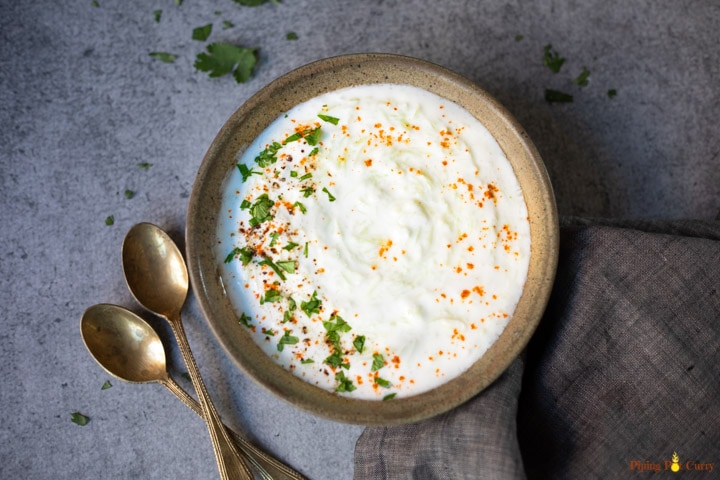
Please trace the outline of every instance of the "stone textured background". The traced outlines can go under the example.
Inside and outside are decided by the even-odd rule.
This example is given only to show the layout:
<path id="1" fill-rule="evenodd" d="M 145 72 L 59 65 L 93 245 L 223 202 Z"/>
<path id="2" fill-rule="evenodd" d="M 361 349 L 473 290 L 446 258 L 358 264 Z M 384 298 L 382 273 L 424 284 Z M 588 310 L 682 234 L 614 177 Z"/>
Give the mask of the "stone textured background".
<path id="1" fill-rule="evenodd" d="M 538 147 L 552 179 L 560 214 L 620 218 L 715 218 L 720 208 L 720 48 L 720 6 L 713 0 L 539 0 L 534 2 L 471 0 L 286 0 L 249 9 L 227 0 L 156 0 L 92 1 L 0 0 L 0 301 L 0 370 L 4 384 L 0 390 L 0 478 L 144 478 L 209 479 L 218 477 L 204 424 L 159 385 L 139 386 L 112 380 L 112 389 L 99 389 L 108 377 L 87 354 L 79 335 L 79 319 L 86 307 L 99 302 L 119 303 L 139 311 L 125 288 L 120 262 L 121 241 L 132 224 L 146 220 L 164 227 L 182 246 L 187 202 L 201 158 L 222 124 L 243 101 L 277 76 L 315 59 L 352 52 L 386 52 L 415 56 L 457 71 L 494 95 L 516 116 Z M 352 479 L 352 449 L 362 427 L 336 424 L 298 411 L 256 386 L 229 361 L 205 325 L 192 295 L 183 314 L 191 344 L 222 416 L 312 479 Z M 211 79 L 193 68 L 194 57 L 209 43 L 191 40 L 192 28 L 213 22 L 212 40 L 259 48 L 260 60 L 252 79 L 240 86 L 229 78 Z M 543 65 L 543 47 L 550 43 L 567 61 L 557 75 Z M 547 104 L 542 97 L 546 87 L 574 94 L 572 104 Z M 174 64 L 161 63 L 147 55 L 154 50 L 178 54 Z M 166 330 L 173 374 L 183 371 Z M 587 66 L 591 84 L 580 88 L 571 82 Z M 75 410 L 92 418 L 83 428 L 69 420 Z M 153 10 L 163 10 L 159 23 L 154 21 Z M 107 216 L 114 215 L 115 225 L 105 226 Z M 149 169 L 137 168 L 142 161 L 153 164 Z M 136 193 L 132 200 L 125 197 L 126 188 Z M 222 20 L 235 24 L 223 30 Z M 299 39 L 285 39 L 292 30 Z"/>

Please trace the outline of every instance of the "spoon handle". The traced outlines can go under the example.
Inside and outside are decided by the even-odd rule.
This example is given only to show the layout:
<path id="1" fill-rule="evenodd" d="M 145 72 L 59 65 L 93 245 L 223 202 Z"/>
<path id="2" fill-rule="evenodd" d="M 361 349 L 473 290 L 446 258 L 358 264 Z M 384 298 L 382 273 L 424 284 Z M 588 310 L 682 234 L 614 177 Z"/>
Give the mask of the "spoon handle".
<path id="1" fill-rule="evenodd" d="M 274 479 L 279 480 L 283 479 L 292 480 L 308 480 L 303 475 L 288 466 L 253 444 L 241 435 L 226 426 L 226 430 L 243 452 L 247 454 L 251 462 L 259 471 L 263 478 Z M 196 400 L 192 397 L 179 385 L 170 376 L 167 380 L 162 381 L 163 385 L 188 407 L 202 418 L 202 412 L 201 407 Z M 267 473 L 262 473 L 264 469 Z"/>
<path id="2" fill-rule="evenodd" d="M 226 480 L 244 479 L 252 480 L 253 476 L 240 453 L 232 442 L 211 400 L 201 376 L 188 342 L 179 313 L 174 318 L 167 317 L 177 341 L 179 349 L 188 369 L 189 374 L 199 399 L 203 414 L 210 434 L 221 479 Z"/>

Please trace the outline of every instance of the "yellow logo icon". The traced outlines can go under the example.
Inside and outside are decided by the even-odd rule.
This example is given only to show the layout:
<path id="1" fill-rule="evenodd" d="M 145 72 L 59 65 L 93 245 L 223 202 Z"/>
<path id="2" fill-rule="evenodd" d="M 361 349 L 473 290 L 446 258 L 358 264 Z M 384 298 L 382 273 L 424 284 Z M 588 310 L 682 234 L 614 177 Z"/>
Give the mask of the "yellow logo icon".
<path id="1" fill-rule="evenodd" d="M 679 464 L 680 460 L 679 455 L 675 452 L 673 452 L 672 459 L 672 463 L 670 469 L 674 472 L 678 472 L 681 468 Z"/>

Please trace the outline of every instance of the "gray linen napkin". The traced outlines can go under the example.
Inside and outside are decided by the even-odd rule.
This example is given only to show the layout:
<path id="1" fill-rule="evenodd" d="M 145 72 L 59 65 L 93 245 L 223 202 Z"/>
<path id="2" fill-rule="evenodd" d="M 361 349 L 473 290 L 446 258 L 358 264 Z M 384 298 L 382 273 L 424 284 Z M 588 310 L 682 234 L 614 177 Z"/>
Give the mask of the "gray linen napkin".
<path id="1" fill-rule="evenodd" d="M 673 467 L 681 469 L 682 478 L 717 478 L 720 473 L 720 222 L 632 222 L 563 218 L 561 222 L 561 249 L 556 281 L 545 315 L 526 352 L 494 384 L 469 402 L 443 415 L 411 425 L 366 428 L 355 446 L 355 479 L 552 479 L 643 478 L 648 475 L 674 476 Z"/>

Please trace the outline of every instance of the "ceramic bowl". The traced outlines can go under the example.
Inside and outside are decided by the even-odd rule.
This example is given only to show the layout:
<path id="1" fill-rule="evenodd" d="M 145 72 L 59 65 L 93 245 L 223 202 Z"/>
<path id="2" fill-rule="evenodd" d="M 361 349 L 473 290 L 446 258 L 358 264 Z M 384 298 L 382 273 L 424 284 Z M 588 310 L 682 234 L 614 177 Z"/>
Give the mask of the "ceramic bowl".
<path id="1" fill-rule="evenodd" d="M 535 330 L 547 304 L 555 274 L 558 251 L 558 219 L 553 193 L 543 162 L 527 134 L 506 109 L 487 93 L 470 81 L 444 68 L 421 60 L 389 54 L 354 54 L 325 59 L 303 66 L 280 77 L 256 93 L 229 118 L 210 146 L 197 175 L 189 202 L 186 230 L 186 244 L 190 278 L 203 315 L 222 346 L 239 367 L 267 389 L 299 408 L 335 421 L 366 425 L 385 425 L 407 423 L 431 417 L 456 407 L 479 393 L 501 375 L 524 348 Z M 329 91 L 350 86 L 375 83 L 405 84 L 422 88 L 459 104 L 479 119 L 494 136 L 512 165 L 523 191 L 529 214 L 531 233 L 531 257 L 527 281 L 514 315 L 499 338 L 483 356 L 461 375 L 430 391 L 410 397 L 383 401 L 349 399 L 304 382 L 278 365 L 257 346 L 244 328 L 238 328 L 237 315 L 225 294 L 218 272 L 221 260 L 215 254 L 216 234 L 224 181 L 237 162 L 238 155 L 277 117 L 299 103 Z"/>

